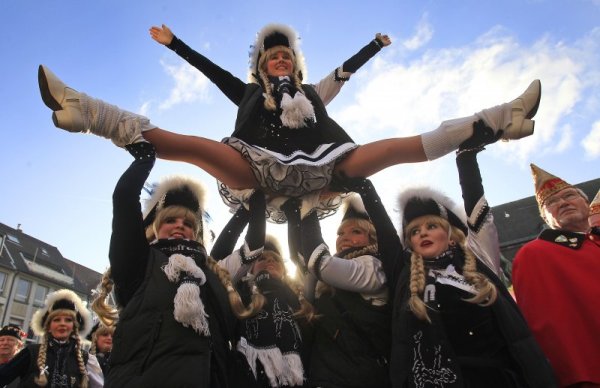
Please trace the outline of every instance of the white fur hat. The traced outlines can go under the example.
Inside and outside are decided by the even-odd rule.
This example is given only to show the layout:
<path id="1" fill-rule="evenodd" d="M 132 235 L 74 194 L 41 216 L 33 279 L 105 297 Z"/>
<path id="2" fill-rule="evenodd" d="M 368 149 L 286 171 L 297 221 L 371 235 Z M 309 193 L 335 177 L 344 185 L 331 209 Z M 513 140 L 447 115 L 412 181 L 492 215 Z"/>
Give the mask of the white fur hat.
<path id="1" fill-rule="evenodd" d="M 459 228 L 466 234 L 467 233 L 466 216 L 464 209 L 456 204 L 454 201 L 443 193 L 427 186 L 409 188 L 400 193 L 398 197 L 398 204 L 400 211 L 401 229 L 399 234 L 403 239 L 404 228 L 413 220 L 421 216 L 430 215 L 437 215 L 447 220 L 450 224 Z"/>
<path id="2" fill-rule="evenodd" d="M 144 226 L 148 227 L 154 222 L 157 213 L 170 206 L 181 206 L 187 208 L 196 215 L 196 219 L 200 228 L 197 238 L 197 240 L 204 245 L 210 233 L 204 221 L 204 217 L 208 217 L 204 210 L 206 191 L 202 183 L 193 178 L 181 175 L 174 175 L 163 178 L 159 183 L 154 186 L 149 199 L 145 202 L 144 219 Z"/>
<path id="3" fill-rule="evenodd" d="M 86 303 L 83 302 L 75 292 L 67 289 L 61 289 L 47 295 L 44 307 L 35 312 L 31 321 L 31 327 L 35 334 L 42 337 L 46 332 L 46 328 L 50 320 L 55 316 L 61 314 L 68 314 L 73 316 L 78 326 L 80 338 L 85 338 L 91 330 L 93 326 L 93 320 L 90 312 L 86 307 Z"/>
<path id="4" fill-rule="evenodd" d="M 281 24 L 272 23 L 265 26 L 258 32 L 254 43 L 251 47 L 249 62 L 249 71 L 248 78 L 249 82 L 255 83 L 259 82 L 259 71 L 258 66 L 261 55 L 267 50 L 273 47 L 282 46 L 290 48 L 295 56 L 294 73 L 300 75 L 300 81 L 307 78 L 307 74 L 304 57 L 300 48 L 300 42 L 296 32 L 289 26 Z"/>

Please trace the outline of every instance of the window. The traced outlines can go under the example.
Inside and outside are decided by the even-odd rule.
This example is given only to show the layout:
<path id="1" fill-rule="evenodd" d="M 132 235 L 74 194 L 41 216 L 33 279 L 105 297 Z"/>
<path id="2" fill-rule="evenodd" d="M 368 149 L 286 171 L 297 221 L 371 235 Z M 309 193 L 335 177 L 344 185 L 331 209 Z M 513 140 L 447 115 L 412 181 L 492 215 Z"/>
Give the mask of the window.
<path id="1" fill-rule="evenodd" d="M 20 244 L 20 240 L 15 236 L 10 234 L 8 234 L 6 235 L 9 240 L 15 243 Z"/>
<path id="2" fill-rule="evenodd" d="M 0 295 L 2 295 L 4 291 L 7 277 L 7 274 L 3 272 L 0 271 Z"/>
<path id="3" fill-rule="evenodd" d="M 32 282 L 31 281 L 24 279 L 19 279 L 15 296 L 15 300 L 20 302 L 27 303 L 30 294 Z"/>
<path id="4" fill-rule="evenodd" d="M 48 294 L 49 288 L 41 285 L 37 285 L 36 288 L 34 296 L 34 302 L 33 302 L 36 307 L 40 307 L 44 306 L 45 299 L 47 294 Z"/>

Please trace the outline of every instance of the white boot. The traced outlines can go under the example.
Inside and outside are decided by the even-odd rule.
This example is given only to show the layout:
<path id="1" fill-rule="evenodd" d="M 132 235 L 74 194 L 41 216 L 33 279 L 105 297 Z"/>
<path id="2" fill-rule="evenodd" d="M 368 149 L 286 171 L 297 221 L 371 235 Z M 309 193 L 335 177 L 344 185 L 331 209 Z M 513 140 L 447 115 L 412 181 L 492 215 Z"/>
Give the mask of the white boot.
<path id="1" fill-rule="evenodd" d="M 45 65 L 40 65 L 38 71 L 38 79 L 41 96 L 45 104 L 54 111 L 52 117 L 55 126 L 70 132 L 90 133 L 110 139 L 115 144 L 120 147 L 145 140 L 141 132 L 155 128 L 146 117 L 132 113 L 98 99 L 94 99 L 67 86 L 53 73 Z"/>
<path id="2" fill-rule="evenodd" d="M 541 82 L 535 79 L 521 95 L 511 102 L 483 110 L 472 116 L 445 121 L 436 130 L 422 134 L 421 138 L 424 150 L 428 160 L 436 159 L 457 149 L 460 144 L 471 136 L 473 132 L 473 123 L 480 119 L 484 120 L 485 124 L 496 132 L 502 130 L 503 132 L 501 138 L 505 140 L 514 140 L 534 134 L 534 123 L 532 119 L 536 113 L 541 99 Z"/>

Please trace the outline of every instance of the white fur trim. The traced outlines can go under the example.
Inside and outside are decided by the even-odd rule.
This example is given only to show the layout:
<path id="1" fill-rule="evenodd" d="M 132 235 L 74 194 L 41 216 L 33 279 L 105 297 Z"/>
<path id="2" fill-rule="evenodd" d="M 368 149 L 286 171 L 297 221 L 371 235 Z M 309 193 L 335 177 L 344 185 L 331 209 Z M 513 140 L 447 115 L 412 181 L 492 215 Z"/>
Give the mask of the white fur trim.
<path id="1" fill-rule="evenodd" d="M 308 100 L 304 94 L 299 91 L 295 93 L 293 99 L 289 94 L 284 93 L 281 100 L 281 105 L 282 113 L 280 117 L 283 125 L 289 128 L 299 128 L 306 127 L 305 119 L 314 119 L 315 115 L 312 103 Z"/>
<path id="2" fill-rule="evenodd" d="M 79 336 L 84 339 L 91 330 L 93 326 L 93 322 L 91 314 L 86 305 L 76 293 L 67 289 L 62 289 L 48 294 L 45 301 L 44 307 L 36 311 L 32 317 L 30 326 L 36 335 L 41 336 L 45 335 L 45 322 L 42 321 L 47 312 L 48 313 L 56 310 L 49 311 L 49 308 L 54 305 L 57 301 L 65 299 L 70 301 L 75 305 L 76 313 L 79 313 L 83 320 L 83 324 L 79 329 Z"/>
<path id="3" fill-rule="evenodd" d="M 399 194 L 397 202 L 399 209 L 400 220 L 399 227 L 399 236 L 403 237 L 402 222 L 404 215 L 404 209 L 406 205 L 411 198 L 417 198 L 425 200 L 432 199 L 445 207 L 451 211 L 466 225 L 467 218 L 463 207 L 458 205 L 449 197 L 440 191 L 439 191 L 428 186 L 414 186 L 416 187 L 407 188 Z"/>
<path id="4" fill-rule="evenodd" d="M 357 193 L 353 193 L 344 199 L 341 206 L 341 210 L 344 215 L 351 209 L 357 213 L 363 214 L 368 216 L 366 209 L 360 195 L 356 194 Z"/>
<path id="5" fill-rule="evenodd" d="M 264 51 L 263 45 L 265 37 L 277 31 L 287 36 L 291 48 L 295 54 L 295 60 L 297 69 L 301 72 L 304 80 L 307 80 L 307 72 L 304 57 L 300 48 L 300 41 L 295 30 L 288 26 L 283 24 L 272 23 L 265 26 L 258 32 L 254 43 L 251 47 L 249 62 L 248 81 L 255 84 L 258 81 L 251 75 L 256 71 L 259 55 L 265 52 Z"/>
<path id="6" fill-rule="evenodd" d="M 183 187 L 188 186 L 197 198 L 201 209 L 205 209 L 205 201 L 206 191 L 202 183 L 197 180 L 187 176 L 181 175 L 171 175 L 173 176 L 168 176 L 162 179 L 154 192 L 151 196 L 145 203 L 145 209 L 143 214 L 144 219 L 154 207 L 159 204 L 158 211 L 163 207 L 159 203 L 163 198 L 169 191 Z"/>

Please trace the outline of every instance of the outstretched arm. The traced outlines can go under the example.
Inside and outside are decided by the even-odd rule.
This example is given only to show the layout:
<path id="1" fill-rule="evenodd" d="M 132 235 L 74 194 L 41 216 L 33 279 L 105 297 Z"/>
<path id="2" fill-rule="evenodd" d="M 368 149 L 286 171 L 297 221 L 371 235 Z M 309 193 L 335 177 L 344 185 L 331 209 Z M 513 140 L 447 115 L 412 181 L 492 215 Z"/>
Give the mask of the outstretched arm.
<path id="1" fill-rule="evenodd" d="M 142 142 L 125 146 L 135 159 L 118 181 L 113 194 L 113 211 L 112 232 L 109 251 L 109 258 L 112 276 L 115 284 L 115 290 L 118 302 L 122 306 L 126 305 L 143 280 L 150 248 L 145 235 L 140 200 L 140 194 L 144 184 L 152 169 L 155 161 L 155 150 L 151 143 Z"/>
<path id="2" fill-rule="evenodd" d="M 314 85 L 315 89 L 325 105 L 332 101 L 339 92 L 344 83 L 349 80 L 350 76 L 354 73 L 383 48 L 391 44 L 391 40 L 388 36 L 377 33 L 374 39 L 372 40 L 360 50 L 341 65 L 321 80 L 318 84 Z"/>
<path id="3" fill-rule="evenodd" d="M 221 68 L 200 53 L 196 52 L 175 36 L 167 26 L 163 24 L 161 27 L 153 26 L 149 30 L 152 38 L 159 43 L 164 45 L 174 51 L 185 60 L 204 74 L 208 78 L 235 104 L 239 106 L 245 90 L 246 84 L 229 72 Z"/>
<path id="4" fill-rule="evenodd" d="M 457 154 L 456 161 L 462 193 L 469 231 L 468 244 L 478 258 L 500 276 L 501 271 L 500 264 L 500 252 L 497 233 L 490 207 L 485 198 L 481 175 L 477 160 L 477 153 L 483 150 L 485 145 L 495 142 L 499 137 L 480 120 L 474 123 L 474 136 L 460 145 Z"/>

